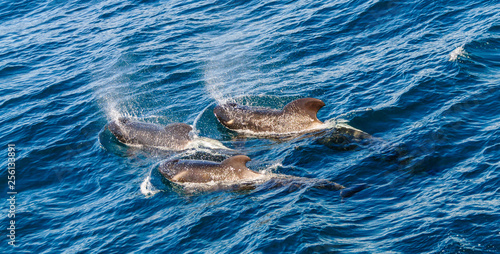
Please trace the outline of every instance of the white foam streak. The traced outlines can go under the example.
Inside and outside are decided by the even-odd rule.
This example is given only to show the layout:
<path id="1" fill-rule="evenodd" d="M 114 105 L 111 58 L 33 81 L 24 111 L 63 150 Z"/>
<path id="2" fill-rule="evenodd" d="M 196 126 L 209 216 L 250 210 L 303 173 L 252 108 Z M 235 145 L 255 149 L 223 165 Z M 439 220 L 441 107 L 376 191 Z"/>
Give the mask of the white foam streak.
<path id="1" fill-rule="evenodd" d="M 122 115 L 116 108 L 116 103 L 115 103 L 111 101 L 107 101 L 107 104 L 105 109 L 106 113 L 106 114 L 110 120 L 115 120 L 121 117 Z"/>
<path id="2" fill-rule="evenodd" d="M 275 170 L 280 167 L 283 167 L 282 163 L 278 162 L 279 163 L 275 163 L 271 165 L 265 169 L 258 172 L 264 175 L 272 175 Z"/>
<path id="3" fill-rule="evenodd" d="M 147 198 L 154 196 L 157 193 L 161 191 L 159 190 L 158 190 L 152 185 L 151 180 L 151 175 L 149 174 L 143 181 L 140 186 L 140 190 L 143 195 Z"/>
<path id="4" fill-rule="evenodd" d="M 215 149 L 234 150 L 225 146 L 219 141 L 213 139 L 202 137 L 195 137 L 190 143 L 188 147 L 189 148 L 200 149 L 207 148 L 211 149 Z"/>

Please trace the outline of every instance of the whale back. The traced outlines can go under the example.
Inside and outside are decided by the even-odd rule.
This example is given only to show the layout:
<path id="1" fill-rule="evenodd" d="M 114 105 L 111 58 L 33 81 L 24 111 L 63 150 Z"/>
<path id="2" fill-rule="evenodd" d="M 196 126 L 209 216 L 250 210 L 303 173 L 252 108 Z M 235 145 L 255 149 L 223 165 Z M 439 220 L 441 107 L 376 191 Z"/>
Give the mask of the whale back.
<path id="1" fill-rule="evenodd" d="M 303 99 L 298 99 L 293 101 L 289 103 L 284 107 L 283 112 L 287 114 L 297 114 L 307 116 L 311 118 L 311 119 L 315 121 L 320 122 L 318 118 L 317 117 L 317 113 L 325 104 L 324 102 L 318 99 L 314 98 L 301 98 Z"/>
<path id="2" fill-rule="evenodd" d="M 189 132 L 192 131 L 192 127 L 190 125 L 183 123 L 173 123 L 168 125 L 164 128 L 167 133 L 174 137 L 181 137 L 188 138 L 189 136 Z"/>
<path id="3" fill-rule="evenodd" d="M 162 147 L 167 149 L 176 150 L 181 150 L 185 148 L 191 140 L 189 133 L 192 129 L 192 127 L 183 123 L 174 123 L 166 126 L 150 123 L 135 121 L 125 117 L 122 117 L 109 123 L 107 127 L 116 138 L 121 142 L 127 144 Z"/>
<path id="4" fill-rule="evenodd" d="M 246 179 L 254 179 L 262 175 L 251 170 L 246 167 L 246 162 L 250 161 L 249 157 L 242 155 L 238 155 L 227 159 L 219 163 L 207 161 L 189 160 L 172 160 L 161 163 L 158 170 L 169 180 L 180 183 L 201 183 L 225 181 L 236 181 Z"/>

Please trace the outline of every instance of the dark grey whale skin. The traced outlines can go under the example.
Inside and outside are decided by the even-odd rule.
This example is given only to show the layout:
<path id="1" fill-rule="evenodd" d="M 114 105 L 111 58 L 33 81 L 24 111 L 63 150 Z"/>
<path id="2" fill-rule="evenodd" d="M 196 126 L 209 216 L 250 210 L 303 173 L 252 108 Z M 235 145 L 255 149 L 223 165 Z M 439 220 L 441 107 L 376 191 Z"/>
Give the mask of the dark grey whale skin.
<path id="1" fill-rule="evenodd" d="M 193 127 L 183 123 L 173 123 L 165 126 L 156 124 L 134 121 L 129 118 L 122 117 L 107 124 L 107 129 L 121 142 L 128 145 L 140 145 L 154 147 L 160 147 L 171 150 L 184 150 L 191 141 L 189 134 Z"/>
<path id="2" fill-rule="evenodd" d="M 246 162 L 250 161 L 250 158 L 244 155 L 238 155 L 229 158 L 219 163 L 218 162 L 195 160 L 168 160 L 161 163 L 158 169 L 162 175 L 172 182 L 187 183 L 185 182 L 196 183 L 202 183 L 222 181 L 235 181 L 247 179 L 254 179 L 262 175 L 246 167 Z"/>
<path id="3" fill-rule="evenodd" d="M 234 130 L 247 130 L 258 133 L 263 132 L 281 134 L 296 132 L 300 132 L 311 129 L 324 123 L 317 119 L 317 111 L 326 105 L 324 102 L 318 99 L 312 98 L 301 98 L 293 101 L 287 104 L 282 110 L 270 109 L 271 108 L 245 106 L 234 103 L 228 103 L 216 106 L 213 111 L 219 122 L 229 129 Z"/>
<path id="4" fill-rule="evenodd" d="M 187 183 L 230 182 L 232 181 L 236 184 L 230 185 L 216 185 L 213 190 L 223 190 L 227 189 L 236 190 L 251 190 L 257 188 L 257 183 L 247 182 L 238 183 L 239 180 L 253 180 L 263 175 L 246 167 L 246 163 L 252 159 L 244 155 L 238 155 L 229 158 L 221 162 L 217 162 L 197 160 L 181 160 L 177 159 L 162 161 L 158 167 L 158 171 L 168 180 L 175 183 Z M 297 189 L 306 186 L 310 186 L 314 188 L 336 191 L 340 191 L 340 197 L 345 198 L 350 197 L 356 193 L 366 188 L 367 184 L 356 185 L 350 188 L 346 188 L 341 185 L 331 181 L 323 179 L 316 179 L 283 175 L 278 175 L 261 184 L 266 188 L 270 188 L 287 187 L 291 189 Z"/>

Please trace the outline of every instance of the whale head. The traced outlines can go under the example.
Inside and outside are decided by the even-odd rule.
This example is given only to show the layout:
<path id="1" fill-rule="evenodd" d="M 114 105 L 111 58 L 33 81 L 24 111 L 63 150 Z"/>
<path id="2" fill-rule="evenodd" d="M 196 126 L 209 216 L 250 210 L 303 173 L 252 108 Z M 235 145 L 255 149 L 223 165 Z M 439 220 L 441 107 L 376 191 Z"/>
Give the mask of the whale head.
<path id="1" fill-rule="evenodd" d="M 234 125 L 235 121 L 235 113 L 237 112 L 238 108 L 240 105 L 230 102 L 232 103 L 221 104 L 223 105 L 217 105 L 214 109 L 214 114 L 220 122 L 226 126 L 230 127 Z"/>
<path id="2" fill-rule="evenodd" d="M 117 119 L 108 123 L 107 127 L 110 132 L 120 141 L 124 143 L 128 141 L 127 135 L 128 131 L 126 129 L 127 124 L 130 122 L 130 119 L 125 117 L 121 117 Z"/>

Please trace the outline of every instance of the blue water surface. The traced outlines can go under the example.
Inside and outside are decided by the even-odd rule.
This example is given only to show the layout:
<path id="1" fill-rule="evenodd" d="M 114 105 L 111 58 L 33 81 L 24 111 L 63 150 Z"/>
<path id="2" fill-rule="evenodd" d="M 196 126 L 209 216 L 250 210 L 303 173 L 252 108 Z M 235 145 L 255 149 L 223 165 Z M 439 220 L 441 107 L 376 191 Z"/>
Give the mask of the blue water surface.
<path id="1" fill-rule="evenodd" d="M 500 3 L 496 1 L 390 1 L 386 0 L 292 1 L 115 1 L 0 0 L 0 141 L 4 157 L 0 157 L 1 253 L 500 253 Z M 181 122 L 192 124 L 198 135 L 221 141 L 223 145 L 252 158 L 249 168 L 296 176 L 331 180 L 346 186 L 365 183 L 370 187 L 344 200 L 338 192 L 307 187 L 258 188 L 254 190 L 187 193 L 167 182 L 155 169 L 160 161 L 178 155 L 152 149 L 139 149 L 121 145 L 104 127 L 106 123 L 121 116 L 158 124 Z M 326 137 L 308 136 L 292 139 L 243 138 L 221 126 L 211 111 L 219 103 L 233 100 L 249 105 L 279 108 L 296 98 L 315 97 L 326 103 L 317 116 L 324 121 L 343 121 L 374 136 L 379 142 L 341 145 Z M 9 245 L 9 199 L 8 144 L 15 144 L 15 247 Z M 196 149 L 183 155 L 219 161 L 229 156 L 220 151 Z"/>

